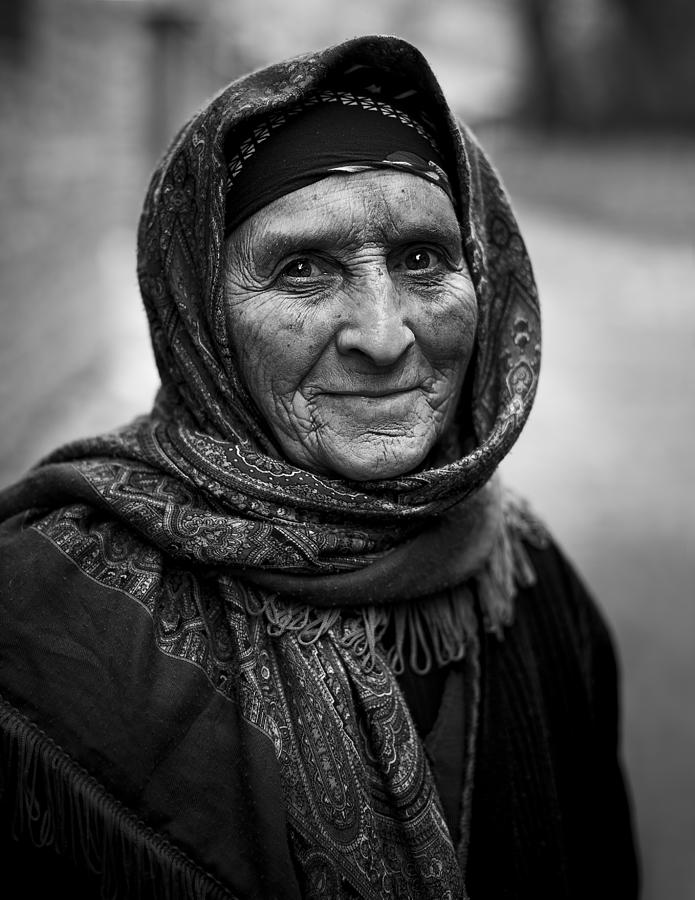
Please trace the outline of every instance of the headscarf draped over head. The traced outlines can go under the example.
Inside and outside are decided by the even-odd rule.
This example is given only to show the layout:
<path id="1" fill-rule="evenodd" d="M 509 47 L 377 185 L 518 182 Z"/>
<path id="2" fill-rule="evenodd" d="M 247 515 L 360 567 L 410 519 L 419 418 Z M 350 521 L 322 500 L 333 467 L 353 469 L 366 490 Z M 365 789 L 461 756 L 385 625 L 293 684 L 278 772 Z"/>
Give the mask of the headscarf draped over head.
<path id="1" fill-rule="evenodd" d="M 276 458 L 277 450 L 241 382 L 229 342 L 224 313 L 224 242 L 230 142 L 238 134 L 240 145 L 253 128 L 292 111 L 317 92 L 330 89 L 389 100 L 437 136 L 452 173 L 457 212 L 461 223 L 465 253 L 478 298 L 479 320 L 471 402 L 476 434 L 475 451 L 448 468 L 371 486 L 366 493 L 381 510 L 384 499 L 398 499 L 399 514 L 431 513 L 430 501 L 457 502 L 484 484 L 517 438 L 531 408 L 540 369 L 540 340 L 537 296 L 531 266 L 513 214 L 500 180 L 471 133 L 456 121 L 427 62 L 415 48 L 397 39 L 370 37 L 351 40 L 319 55 L 308 55 L 261 70 L 235 82 L 183 128 L 152 179 L 141 222 L 139 238 L 138 273 L 168 408 L 183 410 L 201 431 L 226 441 L 246 442 Z M 359 496 L 355 510 L 358 517 L 371 510 L 373 503 Z M 275 146 L 282 148 L 281 132 Z"/>

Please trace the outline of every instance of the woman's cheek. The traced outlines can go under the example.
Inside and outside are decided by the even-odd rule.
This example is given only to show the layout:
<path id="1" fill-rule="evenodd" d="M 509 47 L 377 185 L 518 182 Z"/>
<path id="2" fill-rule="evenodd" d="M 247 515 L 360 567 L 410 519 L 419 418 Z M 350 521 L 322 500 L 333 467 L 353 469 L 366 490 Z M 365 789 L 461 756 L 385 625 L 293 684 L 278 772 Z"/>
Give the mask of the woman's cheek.
<path id="1" fill-rule="evenodd" d="M 440 291 L 435 302 L 421 303 L 422 324 L 418 331 L 423 348 L 429 348 L 429 354 L 443 360 L 448 359 L 460 358 L 462 354 L 470 356 L 475 339 L 478 315 L 477 303 L 473 289 L 466 279 L 461 286 L 455 285 L 448 286 Z"/>
<path id="2" fill-rule="evenodd" d="M 234 341 L 246 383 L 253 391 L 261 394 L 271 392 L 283 396 L 296 389 L 316 363 L 330 339 L 332 326 L 323 312 L 297 302 L 295 298 L 287 298 L 274 295 L 263 297 L 255 295 L 237 312 Z"/>

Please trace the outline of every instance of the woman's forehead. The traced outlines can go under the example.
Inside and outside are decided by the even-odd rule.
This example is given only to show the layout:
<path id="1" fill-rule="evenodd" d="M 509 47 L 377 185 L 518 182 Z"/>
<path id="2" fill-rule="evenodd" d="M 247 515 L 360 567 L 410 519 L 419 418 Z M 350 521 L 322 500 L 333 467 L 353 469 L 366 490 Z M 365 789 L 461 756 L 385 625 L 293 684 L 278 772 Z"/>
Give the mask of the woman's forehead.
<path id="1" fill-rule="evenodd" d="M 460 227 L 452 204 L 446 193 L 434 184 L 409 173 L 390 171 L 369 171 L 355 174 L 331 176 L 275 200 L 246 221 L 239 229 L 253 247 L 273 248 L 273 252 L 292 251 L 297 243 L 319 248 L 334 241 L 360 243 L 423 240 L 460 244 Z"/>

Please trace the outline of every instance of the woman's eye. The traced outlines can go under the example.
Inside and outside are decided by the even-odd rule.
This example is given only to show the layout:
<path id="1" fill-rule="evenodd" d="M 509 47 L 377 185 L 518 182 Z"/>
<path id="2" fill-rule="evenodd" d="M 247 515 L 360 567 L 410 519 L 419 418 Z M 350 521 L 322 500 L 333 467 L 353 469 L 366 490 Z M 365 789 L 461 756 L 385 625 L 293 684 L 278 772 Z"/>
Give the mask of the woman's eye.
<path id="1" fill-rule="evenodd" d="M 315 267 L 308 258 L 300 258 L 294 260 L 282 268 L 281 275 L 292 278 L 308 278 L 316 274 Z"/>
<path id="2" fill-rule="evenodd" d="M 404 266 L 409 270 L 425 270 L 430 268 L 435 265 L 439 260 L 438 255 L 432 250 L 425 248 L 416 248 L 409 251 L 403 258 Z"/>

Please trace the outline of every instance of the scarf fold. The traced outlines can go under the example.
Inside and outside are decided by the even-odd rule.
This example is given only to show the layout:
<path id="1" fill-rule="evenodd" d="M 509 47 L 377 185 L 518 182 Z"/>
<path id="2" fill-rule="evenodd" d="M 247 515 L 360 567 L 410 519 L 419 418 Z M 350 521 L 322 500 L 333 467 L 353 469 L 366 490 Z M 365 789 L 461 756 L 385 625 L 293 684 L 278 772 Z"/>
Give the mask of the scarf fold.
<path id="1" fill-rule="evenodd" d="M 548 533 L 523 502 L 493 479 L 462 514 L 455 509 L 437 521 L 436 525 L 375 561 L 368 567 L 332 576 L 306 576 L 259 569 L 244 569 L 238 577 L 256 590 L 243 593 L 247 612 L 266 618 L 271 634 L 296 633 L 301 643 L 312 644 L 342 621 L 345 631 L 344 639 L 370 666 L 386 632 L 392 628 L 394 639 L 386 654 L 389 664 L 398 675 L 406 665 L 419 675 L 463 658 L 467 645 L 476 633 L 475 608 L 479 608 L 485 629 L 502 637 L 503 627 L 512 624 L 515 591 L 535 583 L 535 574 L 523 544 L 529 540 L 534 546 L 545 546 Z"/>

